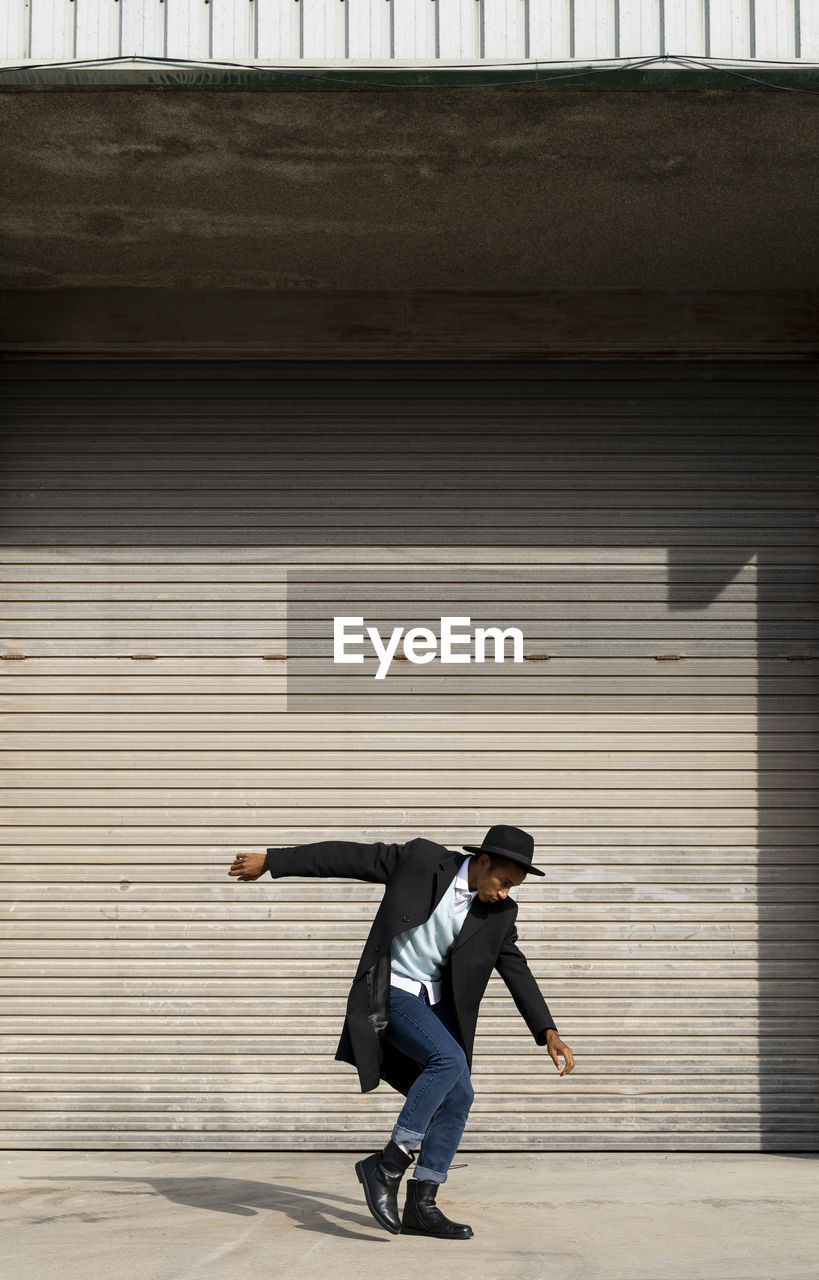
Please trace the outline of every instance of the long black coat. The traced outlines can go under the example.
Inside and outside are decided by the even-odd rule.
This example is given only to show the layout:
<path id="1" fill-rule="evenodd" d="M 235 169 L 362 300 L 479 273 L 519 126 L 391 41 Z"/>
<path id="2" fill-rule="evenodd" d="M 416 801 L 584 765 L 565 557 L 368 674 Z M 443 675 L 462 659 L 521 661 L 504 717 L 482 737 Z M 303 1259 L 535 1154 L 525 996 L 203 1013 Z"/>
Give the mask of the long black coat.
<path id="1" fill-rule="evenodd" d="M 273 879 L 287 876 L 349 878 L 387 885 L 364 948 L 349 995 L 345 1022 L 335 1057 L 357 1067 L 362 1093 L 376 1088 L 382 1078 L 405 1094 L 422 1068 L 384 1040 L 389 1014 L 390 947 L 393 937 L 428 920 L 456 875 L 464 856 L 420 837 L 404 844 L 325 841 L 296 847 L 267 850 L 267 866 Z M 444 998 L 454 1012 L 459 1037 L 470 1067 L 479 1005 L 494 968 L 500 973 L 538 1045 L 546 1044 L 546 1030 L 556 1025 L 516 940 L 517 905 L 512 899 L 488 904 L 475 897 L 442 974 Z"/>

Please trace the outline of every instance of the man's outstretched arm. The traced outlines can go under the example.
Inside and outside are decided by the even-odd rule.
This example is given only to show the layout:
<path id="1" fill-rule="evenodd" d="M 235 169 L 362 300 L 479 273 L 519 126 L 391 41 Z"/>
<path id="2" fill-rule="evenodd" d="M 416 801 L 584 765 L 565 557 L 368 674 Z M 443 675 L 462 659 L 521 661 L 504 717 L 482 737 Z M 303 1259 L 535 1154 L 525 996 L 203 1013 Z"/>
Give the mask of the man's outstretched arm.
<path id="1" fill-rule="evenodd" d="M 499 953 L 495 967 L 507 986 L 518 1008 L 538 1044 L 545 1044 L 549 1055 L 562 1076 L 568 1074 L 574 1066 L 573 1050 L 561 1039 L 547 1005 L 524 955 L 517 945 L 517 930 L 513 924 Z M 563 1058 L 564 1065 L 561 1071 L 559 1057 Z"/>
<path id="2" fill-rule="evenodd" d="M 379 842 L 368 844 L 349 841 L 335 841 L 329 840 L 299 846 L 282 848 L 269 848 L 265 854 L 253 853 L 237 853 L 228 874 L 244 881 L 257 879 L 267 870 L 274 879 L 287 876 L 308 877 L 349 878 L 385 884 L 397 867 L 406 845 Z"/>

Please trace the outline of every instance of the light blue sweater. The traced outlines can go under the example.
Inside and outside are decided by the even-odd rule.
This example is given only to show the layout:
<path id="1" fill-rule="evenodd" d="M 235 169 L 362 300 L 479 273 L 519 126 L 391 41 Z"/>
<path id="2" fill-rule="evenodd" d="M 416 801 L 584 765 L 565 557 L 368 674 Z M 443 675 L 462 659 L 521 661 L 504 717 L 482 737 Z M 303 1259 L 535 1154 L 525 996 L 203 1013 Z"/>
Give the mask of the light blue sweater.
<path id="1" fill-rule="evenodd" d="M 394 974 L 423 983 L 436 983 L 440 981 L 443 967 L 468 913 L 469 899 L 461 908 L 456 907 L 455 891 L 457 887 L 468 888 L 468 882 L 464 884 L 466 877 L 460 873 L 453 880 L 434 912 L 427 921 L 396 936 L 391 944 L 391 966 Z M 468 858 L 460 871 L 465 873 Z"/>

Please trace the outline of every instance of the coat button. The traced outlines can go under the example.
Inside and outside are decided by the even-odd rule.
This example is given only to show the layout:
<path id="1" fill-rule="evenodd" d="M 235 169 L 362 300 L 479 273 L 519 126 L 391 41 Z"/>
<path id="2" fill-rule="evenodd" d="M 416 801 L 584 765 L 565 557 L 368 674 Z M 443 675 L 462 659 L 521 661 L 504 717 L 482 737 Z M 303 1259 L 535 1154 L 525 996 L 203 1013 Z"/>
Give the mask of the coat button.
<path id="1" fill-rule="evenodd" d="M 376 945 L 374 949 L 376 952 L 380 952 L 381 951 L 381 947 L 380 945 Z"/>
<path id="2" fill-rule="evenodd" d="M 404 916 L 403 914 L 402 921 L 404 922 L 408 922 L 409 918 L 409 916 L 405 914 Z"/>

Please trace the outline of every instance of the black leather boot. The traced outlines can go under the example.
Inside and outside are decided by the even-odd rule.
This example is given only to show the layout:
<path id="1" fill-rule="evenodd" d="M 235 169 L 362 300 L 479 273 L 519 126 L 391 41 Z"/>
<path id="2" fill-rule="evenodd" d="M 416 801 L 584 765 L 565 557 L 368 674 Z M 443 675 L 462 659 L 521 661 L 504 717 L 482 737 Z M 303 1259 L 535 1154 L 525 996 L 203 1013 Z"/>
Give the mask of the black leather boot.
<path id="1" fill-rule="evenodd" d="M 397 1235 L 401 1229 L 401 1222 L 398 1211 L 397 1196 L 402 1177 L 415 1157 L 407 1154 L 391 1139 L 381 1152 L 377 1152 L 356 1163 L 355 1167 L 358 1178 L 363 1187 L 367 1205 L 376 1221 L 389 1232 Z"/>
<path id="2" fill-rule="evenodd" d="M 435 1199 L 439 1184 L 432 1181 L 410 1179 L 407 1184 L 407 1195 L 402 1220 L 402 1233 L 407 1234 L 424 1235 L 447 1239 L 468 1239 L 474 1235 L 471 1226 L 456 1223 L 446 1218 L 436 1204 Z"/>

